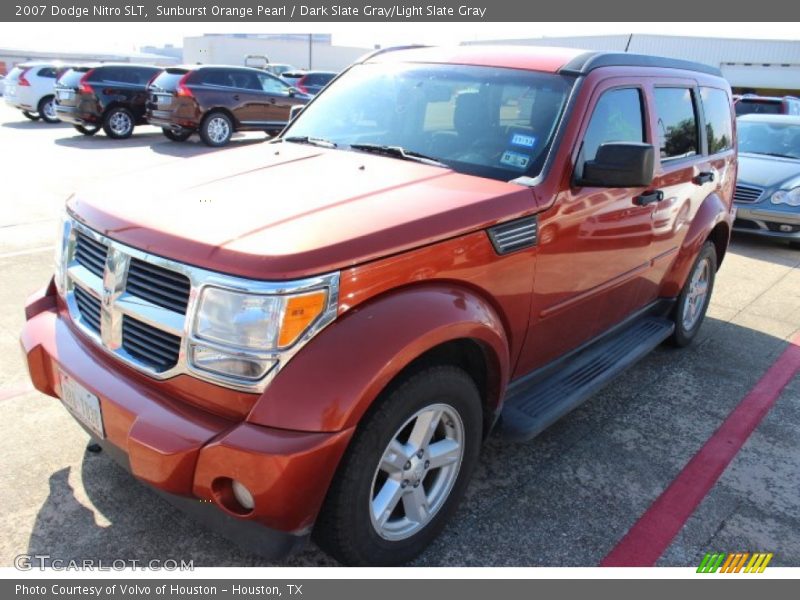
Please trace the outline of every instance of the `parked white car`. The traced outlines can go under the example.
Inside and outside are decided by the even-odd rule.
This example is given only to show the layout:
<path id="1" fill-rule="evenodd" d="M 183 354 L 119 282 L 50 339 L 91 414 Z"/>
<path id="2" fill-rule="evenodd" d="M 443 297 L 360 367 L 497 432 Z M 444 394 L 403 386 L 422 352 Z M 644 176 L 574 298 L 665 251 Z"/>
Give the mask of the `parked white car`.
<path id="1" fill-rule="evenodd" d="M 4 75 L 0 75 L 0 96 L 3 96 L 4 92 L 5 84 L 5 77 Z"/>
<path id="2" fill-rule="evenodd" d="M 59 123 L 56 113 L 54 103 L 54 87 L 57 79 L 68 67 L 59 63 L 36 62 L 20 64 L 14 67 L 7 76 L 5 80 L 4 93 L 5 102 L 10 106 L 21 110 L 26 117 L 32 120 L 41 119 L 48 123 Z"/>

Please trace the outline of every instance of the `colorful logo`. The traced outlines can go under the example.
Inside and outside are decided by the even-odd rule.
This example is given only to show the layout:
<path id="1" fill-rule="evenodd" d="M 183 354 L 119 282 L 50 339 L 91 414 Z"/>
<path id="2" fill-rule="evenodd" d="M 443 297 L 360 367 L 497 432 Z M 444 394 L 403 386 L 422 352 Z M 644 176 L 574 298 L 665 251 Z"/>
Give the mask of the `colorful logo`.
<path id="1" fill-rule="evenodd" d="M 706 553 L 697 570 L 698 573 L 737 573 L 741 572 L 746 573 L 763 573 L 766 568 L 773 557 L 773 553 L 743 553 Z"/>

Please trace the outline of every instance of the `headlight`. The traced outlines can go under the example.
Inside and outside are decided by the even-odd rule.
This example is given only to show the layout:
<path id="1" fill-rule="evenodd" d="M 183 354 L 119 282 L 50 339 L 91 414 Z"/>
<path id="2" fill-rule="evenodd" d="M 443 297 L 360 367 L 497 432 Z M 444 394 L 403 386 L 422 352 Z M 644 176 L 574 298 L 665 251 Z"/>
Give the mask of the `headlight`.
<path id="1" fill-rule="evenodd" d="M 191 351 L 191 363 L 195 368 L 222 375 L 251 380 L 261 379 L 278 361 L 264 353 L 275 353 L 293 346 L 329 310 L 329 293 L 326 288 L 290 295 L 274 295 L 250 293 L 209 286 L 203 289 L 197 307 L 193 328 L 193 343 Z"/>
<path id="2" fill-rule="evenodd" d="M 66 287 L 66 266 L 65 262 L 70 232 L 71 222 L 65 209 L 58 220 L 58 226 L 56 234 L 54 276 L 55 283 L 59 294 L 63 297 Z"/>
<path id="3" fill-rule="evenodd" d="M 780 190 L 774 193 L 771 198 L 771 202 L 774 204 L 786 204 L 790 206 L 800 206 L 800 187 L 796 187 L 791 190 Z"/>

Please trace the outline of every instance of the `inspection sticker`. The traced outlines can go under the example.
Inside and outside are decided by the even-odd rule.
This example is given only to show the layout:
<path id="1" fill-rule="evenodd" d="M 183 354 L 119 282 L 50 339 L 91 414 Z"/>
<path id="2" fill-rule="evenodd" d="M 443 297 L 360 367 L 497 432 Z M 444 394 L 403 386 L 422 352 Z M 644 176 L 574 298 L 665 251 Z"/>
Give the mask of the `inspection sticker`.
<path id="1" fill-rule="evenodd" d="M 510 143 L 513 145 L 531 148 L 535 146 L 537 140 L 535 136 L 517 133 L 512 136 Z"/>
<path id="2" fill-rule="evenodd" d="M 527 168 L 530 162 L 530 157 L 526 156 L 526 155 L 511 151 L 505 151 L 501 157 L 500 162 L 505 165 L 521 170 L 523 170 Z"/>

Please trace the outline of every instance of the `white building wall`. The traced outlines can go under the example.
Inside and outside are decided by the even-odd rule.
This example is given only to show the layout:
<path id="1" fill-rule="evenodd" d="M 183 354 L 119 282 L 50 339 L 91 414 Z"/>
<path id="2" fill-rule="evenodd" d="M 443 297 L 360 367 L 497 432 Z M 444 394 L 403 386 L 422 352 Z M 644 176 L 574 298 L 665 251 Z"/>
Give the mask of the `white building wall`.
<path id="1" fill-rule="evenodd" d="M 304 69 L 309 67 L 309 44 L 303 41 L 229 37 L 225 36 L 200 36 L 184 38 L 183 51 L 183 59 L 186 64 L 217 64 L 244 65 L 245 55 L 266 55 L 273 63 L 288 63 Z M 317 43 L 312 45 L 311 68 L 318 70 L 340 71 L 371 50 L 365 48 L 338 46 Z"/>

